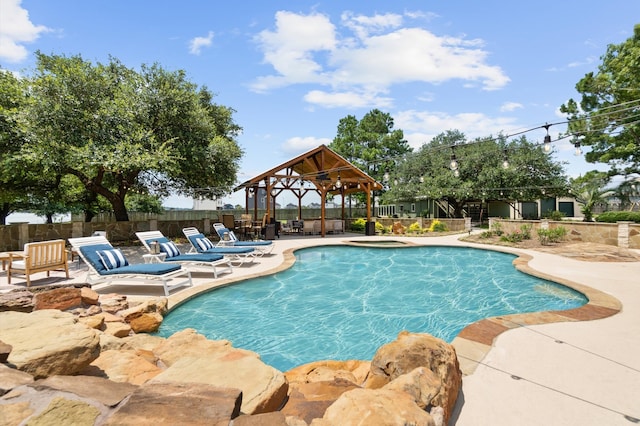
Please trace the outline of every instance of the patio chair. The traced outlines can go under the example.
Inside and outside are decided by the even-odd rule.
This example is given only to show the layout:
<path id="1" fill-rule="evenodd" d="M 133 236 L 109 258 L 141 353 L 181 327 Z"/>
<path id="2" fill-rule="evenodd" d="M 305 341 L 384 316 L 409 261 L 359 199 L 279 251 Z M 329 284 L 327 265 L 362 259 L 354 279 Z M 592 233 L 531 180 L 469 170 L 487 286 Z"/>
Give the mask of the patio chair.
<path id="1" fill-rule="evenodd" d="M 93 236 L 89 237 L 70 238 L 69 242 L 88 267 L 86 282 L 91 285 L 103 284 L 108 285 L 114 284 L 125 285 L 156 285 L 161 284 L 164 290 L 164 295 L 169 296 L 170 290 L 180 287 L 193 285 L 190 271 L 176 264 L 130 264 L 120 250 L 114 248 L 104 236 Z"/>
<path id="2" fill-rule="evenodd" d="M 253 262 L 258 252 L 254 247 L 219 246 L 210 241 L 205 235 L 199 232 L 197 228 L 193 227 L 183 228 L 184 236 L 189 240 L 191 247 L 188 253 L 211 254 L 220 254 L 230 259 L 234 266 L 240 266 L 245 262 Z"/>
<path id="3" fill-rule="evenodd" d="M 217 243 L 218 246 L 248 247 L 253 247 L 258 251 L 258 255 L 261 256 L 265 254 L 270 254 L 273 250 L 274 246 L 273 241 L 260 240 L 246 241 L 240 241 L 232 230 L 230 230 L 220 223 L 214 223 L 213 226 L 220 239 Z"/>
<path id="4" fill-rule="evenodd" d="M 189 266 L 200 266 L 211 267 L 215 278 L 218 278 L 218 268 L 222 268 L 220 272 L 232 272 L 232 265 L 230 260 L 221 254 L 182 254 L 176 245 L 168 239 L 159 231 L 146 231 L 144 232 L 137 232 L 136 235 L 150 254 L 158 254 L 151 248 L 151 244 L 157 245 L 161 253 L 166 253 L 166 256 L 159 260 L 170 263 L 173 262 L 183 264 Z"/>
<path id="5" fill-rule="evenodd" d="M 40 272 L 46 272 L 48 278 L 51 270 L 63 270 L 66 274 L 66 278 L 69 278 L 68 262 L 68 253 L 66 249 L 64 240 L 53 240 L 49 241 L 35 242 L 25 244 L 23 253 L 10 253 L 9 256 L 7 274 L 7 283 L 11 284 L 12 275 L 25 275 L 27 287 L 30 287 L 31 281 L 31 275 Z"/>

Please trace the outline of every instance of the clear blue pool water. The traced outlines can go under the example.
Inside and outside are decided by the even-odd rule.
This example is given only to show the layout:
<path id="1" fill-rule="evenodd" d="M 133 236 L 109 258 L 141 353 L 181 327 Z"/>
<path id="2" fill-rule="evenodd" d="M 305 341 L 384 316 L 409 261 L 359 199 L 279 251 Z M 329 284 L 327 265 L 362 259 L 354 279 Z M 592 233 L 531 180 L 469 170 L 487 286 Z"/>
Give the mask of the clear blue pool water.
<path id="1" fill-rule="evenodd" d="M 325 246 L 295 251 L 296 262 L 290 269 L 270 276 L 253 279 L 204 294 L 180 306 L 166 316 L 158 333 L 165 337 L 185 328 L 193 328 L 210 339 L 229 339 L 234 347 L 248 349 L 259 353 L 264 362 L 282 371 L 316 360 L 371 359 L 380 346 L 394 340 L 400 331 L 425 332 L 450 342 L 466 325 L 487 317 L 515 313 L 568 309 L 584 305 L 587 300 L 582 294 L 566 287 L 519 272 L 512 265 L 514 255 L 478 249 L 447 247 L 370 248 L 345 246 Z"/>

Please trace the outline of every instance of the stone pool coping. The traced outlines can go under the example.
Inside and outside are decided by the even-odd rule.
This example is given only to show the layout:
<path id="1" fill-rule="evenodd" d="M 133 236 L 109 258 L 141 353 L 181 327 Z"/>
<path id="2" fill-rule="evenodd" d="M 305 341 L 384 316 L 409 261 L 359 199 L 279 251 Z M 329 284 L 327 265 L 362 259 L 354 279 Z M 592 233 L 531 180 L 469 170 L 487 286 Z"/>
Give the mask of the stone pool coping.
<path id="1" fill-rule="evenodd" d="M 240 274 L 233 273 L 229 276 L 222 276 L 214 281 L 208 281 L 169 296 L 169 310 L 174 309 L 183 303 L 204 293 L 250 279 L 272 275 L 290 268 L 295 262 L 295 251 L 305 248 L 332 245 L 349 245 L 363 247 L 379 247 L 383 248 L 445 246 L 461 247 L 502 252 L 517 256 L 513 263 L 516 269 L 533 276 L 558 283 L 578 291 L 587 297 L 588 303 L 578 308 L 560 311 L 549 311 L 506 315 L 486 318 L 468 325 L 451 341 L 457 353 L 461 369 L 464 375 L 472 374 L 491 350 L 497 337 L 506 331 L 525 326 L 564 322 L 596 320 L 612 316 L 621 311 L 622 303 L 614 297 L 597 289 L 562 278 L 541 272 L 528 265 L 534 256 L 509 247 L 481 245 L 458 240 L 456 235 L 454 241 L 446 242 L 429 239 L 428 244 L 419 241 L 403 240 L 397 245 L 387 243 L 376 245 L 382 239 L 378 236 L 374 239 L 341 237 L 343 238 L 297 240 L 295 246 L 284 248 L 282 252 L 258 259 L 258 262 L 266 261 L 262 268 Z M 193 277 L 199 278 L 197 271 Z M 264 268 L 269 263 L 271 267 Z"/>

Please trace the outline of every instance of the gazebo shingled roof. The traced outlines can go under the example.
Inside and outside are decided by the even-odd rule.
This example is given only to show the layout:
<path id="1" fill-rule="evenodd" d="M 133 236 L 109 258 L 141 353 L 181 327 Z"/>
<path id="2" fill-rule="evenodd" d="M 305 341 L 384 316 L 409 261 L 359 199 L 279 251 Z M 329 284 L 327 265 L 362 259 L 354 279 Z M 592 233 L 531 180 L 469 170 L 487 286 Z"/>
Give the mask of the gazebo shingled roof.
<path id="1" fill-rule="evenodd" d="M 242 183 L 237 186 L 234 191 L 244 189 L 246 193 L 246 211 L 249 211 L 250 190 L 256 193 L 259 188 L 265 189 L 267 198 L 266 209 L 267 220 L 271 217 L 271 198 L 276 197 L 284 190 L 292 191 L 297 197 L 299 201 L 299 210 L 301 206 L 301 199 L 308 191 L 315 191 L 321 196 L 321 218 L 322 222 L 321 235 L 325 236 L 325 202 L 327 193 L 344 195 L 359 192 L 367 192 L 367 221 L 371 221 L 371 191 L 382 189 L 382 185 L 374 179 L 325 145 L 320 146 L 296 157 Z M 307 188 L 299 184 L 300 181 L 312 183 L 313 188 Z M 257 213 L 257 197 L 254 197 L 254 220 Z M 343 198 L 343 219 L 344 217 L 344 196 Z"/>

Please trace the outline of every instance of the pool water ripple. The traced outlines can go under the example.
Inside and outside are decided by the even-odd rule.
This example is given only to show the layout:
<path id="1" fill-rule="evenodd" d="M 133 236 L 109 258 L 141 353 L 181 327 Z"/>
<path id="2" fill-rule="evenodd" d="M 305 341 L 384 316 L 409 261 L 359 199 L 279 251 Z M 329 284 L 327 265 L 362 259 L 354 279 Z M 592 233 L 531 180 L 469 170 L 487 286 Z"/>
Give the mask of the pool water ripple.
<path id="1" fill-rule="evenodd" d="M 514 256 L 509 254 L 468 248 L 445 247 L 374 248 L 343 246 L 324 246 L 295 251 L 296 262 L 290 269 L 271 276 L 256 278 L 202 295 L 183 304 L 169 314 L 162 323 L 159 334 L 165 337 L 185 328 L 193 328 L 211 339 L 228 339 L 237 347 L 257 351 L 265 362 L 283 371 L 308 362 L 327 359 L 371 359 L 378 347 L 395 339 L 399 331 L 426 332 L 450 342 L 466 325 L 487 317 L 516 313 L 568 309 L 584 305 L 587 299 L 579 293 L 564 286 L 519 272 L 512 264 Z"/>

